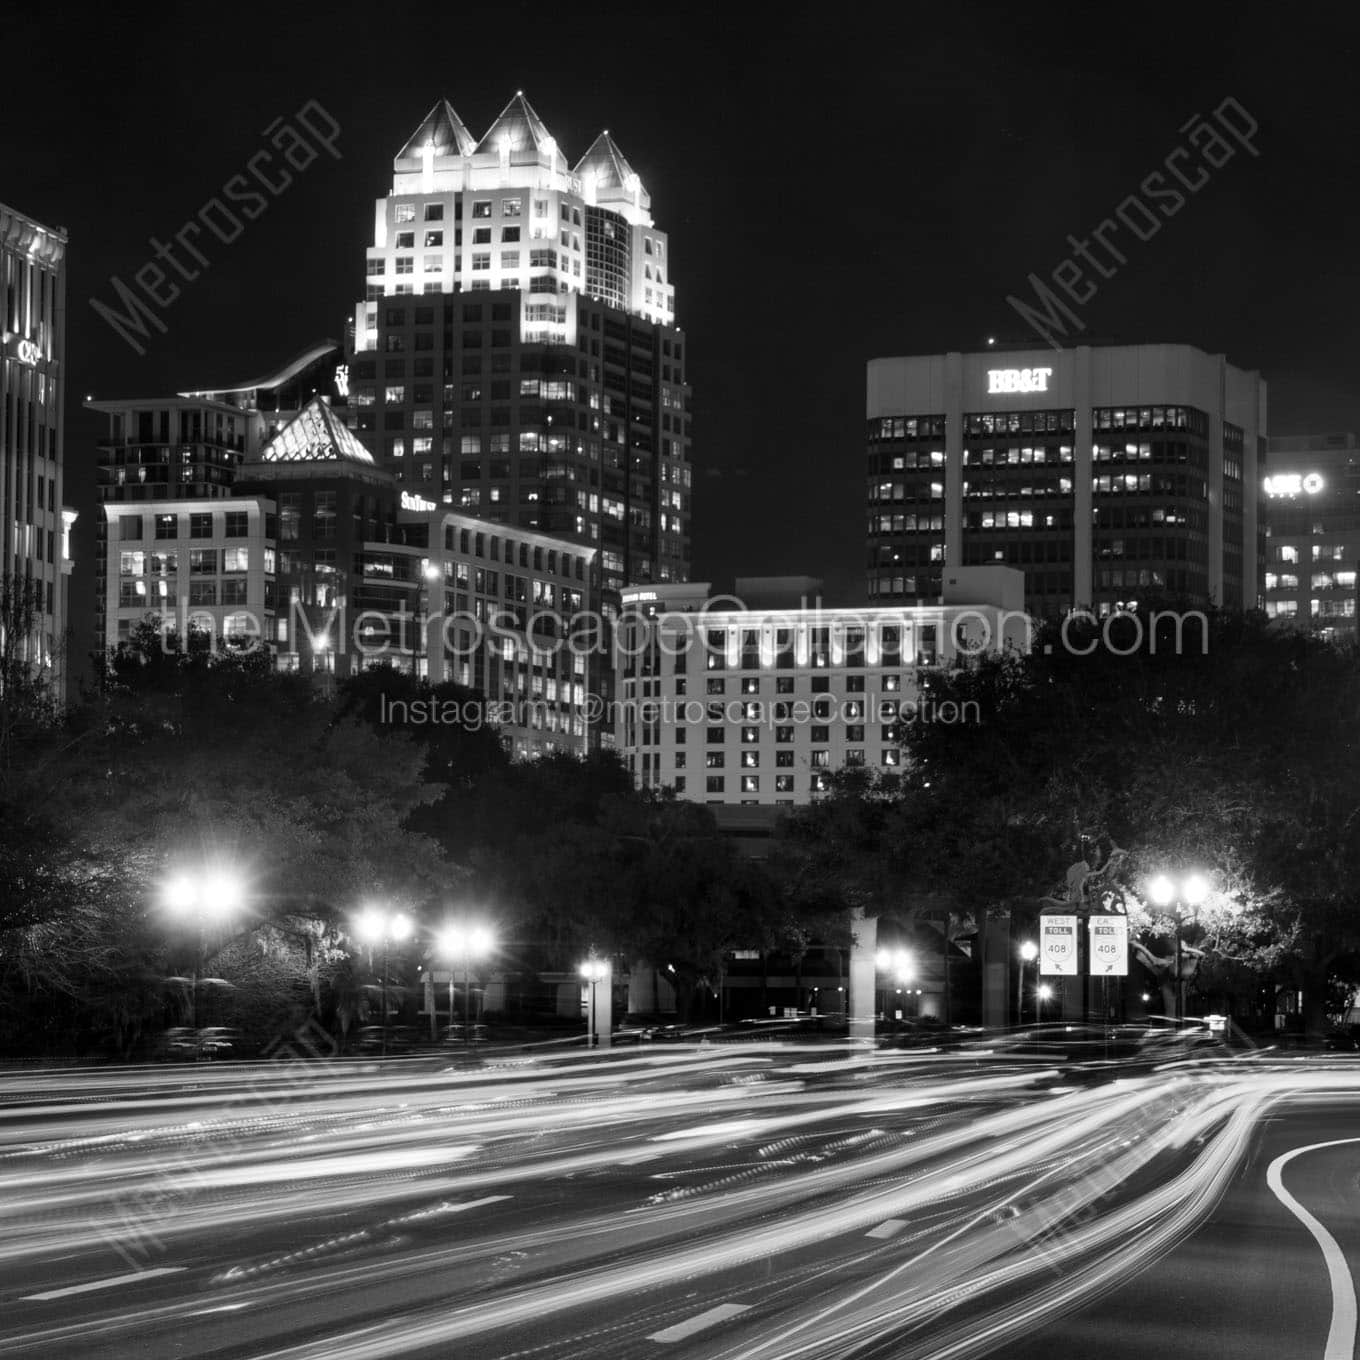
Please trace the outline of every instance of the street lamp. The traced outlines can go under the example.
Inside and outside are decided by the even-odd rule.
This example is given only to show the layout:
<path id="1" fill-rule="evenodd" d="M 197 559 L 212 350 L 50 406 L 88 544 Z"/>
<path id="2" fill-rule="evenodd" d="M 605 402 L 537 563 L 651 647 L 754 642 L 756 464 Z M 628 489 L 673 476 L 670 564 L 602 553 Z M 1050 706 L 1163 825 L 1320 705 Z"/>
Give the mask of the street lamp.
<path id="1" fill-rule="evenodd" d="M 1036 991 L 1036 1022 L 1042 1022 L 1042 1004 L 1050 999 L 1053 994 L 1053 988 L 1048 984 L 1040 984 Z"/>
<path id="2" fill-rule="evenodd" d="M 383 963 L 380 986 L 382 1017 L 381 1057 L 386 1057 L 388 1025 L 387 986 L 389 948 L 394 943 L 401 943 L 412 934 L 412 922 L 402 913 L 391 913 L 379 908 L 368 908 L 355 921 L 355 934 L 368 946 L 371 969 L 374 944 L 381 943 Z"/>
<path id="3" fill-rule="evenodd" d="M 1034 942 L 1026 939 L 1019 947 L 1020 964 L 1019 969 L 1019 979 L 1017 991 L 1017 1027 L 1023 1023 L 1023 1000 L 1025 973 L 1026 965 L 1034 961 L 1038 955 L 1038 945 Z"/>
<path id="4" fill-rule="evenodd" d="M 194 959 L 189 1018 L 190 1028 L 196 1030 L 199 1011 L 198 998 L 200 978 L 205 962 L 206 930 L 210 924 L 221 924 L 241 908 L 244 900 L 243 887 L 239 879 L 222 870 L 208 870 L 197 874 L 179 874 L 165 885 L 163 896 L 166 909 L 178 917 L 193 920 L 197 930 L 197 942 Z"/>
<path id="5" fill-rule="evenodd" d="M 1211 887 L 1203 875 L 1195 873 L 1178 882 L 1165 875 L 1160 875 L 1149 884 L 1149 895 L 1154 904 L 1164 909 L 1171 908 L 1175 924 L 1174 974 L 1175 978 L 1175 1020 L 1178 1026 L 1184 1021 L 1184 985 L 1182 973 L 1182 933 L 1184 907 L 1198 907 L 1208 896 Z"/>
<path id="6" fill-rule="evenodd" d="M 599 983 L 610 977 L 610 963 L 593 956 L 579 965 L 580 976 L 590 984 L 590 994 L 588 1018 L 588 1048 L 598 1046 L 596 998 L 596 988 Z"/>
<path id="7" fill-rule="evenodd" d="M 464 1045 L 466 1049 L 470 1043 L 470 970 L 473 959 L 485 958 L 494 948 L 494 938 L 490 930 L 483 926 L 451 923 L 441 931 L 438 940 L 440 952 L 450 961 L 449 992 L 450 1033 L 453 1027 L 455 1008 L 454 961 L 459 959 L 463 961 L 465 1001 Z"/>
<path id="8" fill-rule="evenodd" d="M 902 948 L 878 950 L 875 956 L 876 967 L 879 972 L 889 974 L 899 985 L 895 990 L 895 994 L 901 994 L 904 986 L 916 977 L 916 969 L 914 957 L 910 950 Z"/>

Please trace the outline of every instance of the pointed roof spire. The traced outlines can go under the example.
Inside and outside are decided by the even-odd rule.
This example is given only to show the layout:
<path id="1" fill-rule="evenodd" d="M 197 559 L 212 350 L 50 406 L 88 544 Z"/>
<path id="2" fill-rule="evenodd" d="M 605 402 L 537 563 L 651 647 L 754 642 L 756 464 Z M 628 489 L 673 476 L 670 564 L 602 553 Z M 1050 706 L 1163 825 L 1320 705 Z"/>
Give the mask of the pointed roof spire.
<path id="1" fill-rule="evenodd" d="M 574 168 L 573 173 L 583 179 L 588 175 L 593 175 L 596 192 L 616 189 L 632 192 L 631 185 L 639 179 L 606 129 L 599 135 Z"/>
<path id="2" fill-rule="evenodd" d="M 471 155 L 476 145 L 475 140 L 447 100 L 441 97 L 433 106 L 422 122 L 397 155 L 397 160 L 420 158 L 426 146 L 433 142 L 436 156 Z"/>
<path id="3" fill-rule="evenodd" d="M 517 91 L 476 146 L 476 152 L 499 152 L 503 143 L 507 142 L 511 154 L 527 151 L 541 151 L 556 147 L 556 142 L 521 91 Z"/>
<path id="4" fill-rule="evenodd" d="M 260 450 L 259 461 L 268 463 L 326 461 L 354 462 L 373 467 L 375 459 L 357 438 L 335 415 L 328 403 L 318 396 L 313 398 Z"/>

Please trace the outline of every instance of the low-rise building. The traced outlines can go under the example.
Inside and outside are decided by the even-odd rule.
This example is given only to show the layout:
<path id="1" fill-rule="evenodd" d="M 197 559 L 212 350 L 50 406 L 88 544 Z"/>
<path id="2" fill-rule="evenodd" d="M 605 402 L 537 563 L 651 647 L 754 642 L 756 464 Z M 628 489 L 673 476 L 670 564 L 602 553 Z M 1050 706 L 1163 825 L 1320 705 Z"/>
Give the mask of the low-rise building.
<path id="1" fill-rule="evenodd" d="M 626 591 L 615 644 L 616 743 L 640 787 L 672 787 L 682 797 L 713 804 L 792 806 L 828 789 L 832 772 L 850 766 L 901 767 L 905 724 L 918 716 L 935 721 L 968 721 L 952 704 L 933 711 L 920 683 L 922 672 L 964 659 L 1029 644 L 1030 621 L 1023 612 L 1024 576 L 1014 568 L 947 568 L 939 603 L 912 606 L 762 607 L 732 598 L 710 599 L 707 584 L 651 586 Z"/>

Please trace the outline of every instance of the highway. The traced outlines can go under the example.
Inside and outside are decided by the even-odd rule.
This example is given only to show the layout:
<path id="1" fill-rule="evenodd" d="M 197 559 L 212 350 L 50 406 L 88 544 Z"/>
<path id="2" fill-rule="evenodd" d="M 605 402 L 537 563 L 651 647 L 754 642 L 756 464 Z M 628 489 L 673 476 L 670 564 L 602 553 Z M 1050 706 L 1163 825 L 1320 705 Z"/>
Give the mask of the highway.
<path id="1" fill-rule="evenodd" d="M 363 1360 L 398 1356 L 493 1360 L 839 1360 L 1124 1355 L 1353 1357 L 1355 1341 L 1354 1267 L 1360 1263 L 1360 1060 L 1209 1056 L 1148 1069 L 1050 1063 L 1005 1052 L 909 1053 L 817 1045 L 713 1045 L 582 1053 L 499 1054 L 470 1065 L 439 1059 L 9 1072 L 0 1081 L 0 1358 Z"/>

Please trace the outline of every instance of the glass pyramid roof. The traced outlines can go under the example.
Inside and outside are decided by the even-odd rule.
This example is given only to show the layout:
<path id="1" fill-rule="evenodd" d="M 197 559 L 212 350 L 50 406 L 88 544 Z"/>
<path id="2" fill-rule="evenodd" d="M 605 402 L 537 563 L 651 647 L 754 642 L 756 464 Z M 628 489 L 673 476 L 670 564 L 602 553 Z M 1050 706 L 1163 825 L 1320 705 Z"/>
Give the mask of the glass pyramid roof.
<path id="1" fill-rule="evenodd" d="M 397 159 L 419 158 L 427 145 L 433 142 L 436 156 L 470 155 L 477 143 L 446 99 L 439 99 L 398 154 Z"/>
<path id="2" fill-rule="evenodd" d="M 508 141 L 510 153 L 535 152 L 544 149 L 544 142 L 556 145 L 546 127 L 520 91 L 513 97 L 477 145 L 477 152 L 499 152 L 503 141 Z"/>
<path id="3" fill-rule="evenodd" d="M 295 462 L 340 461 L 375 466 L 374 458 L 358 439 L 335 415 L 329 406 L 318 396 L 313 399 L 260 450 L 260 462 Z"/>
<path id="4" fill-rule="evenodd" d="M 594 174 L 597 190 L 618 189 L 627 189 L 634 172 L 608 132 L 603 131 L 575 166 L 573 173 L 583 178 L 589 174 Z"/>

